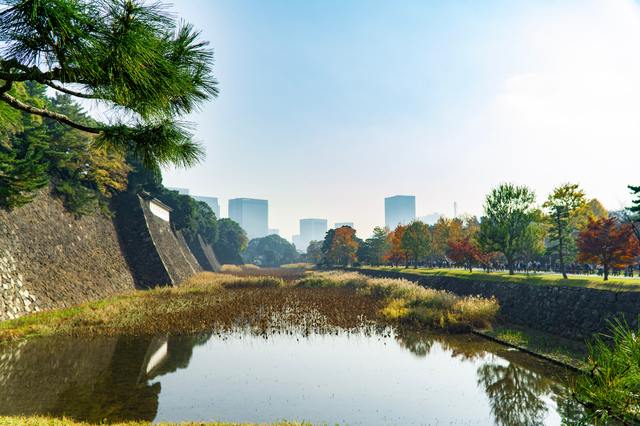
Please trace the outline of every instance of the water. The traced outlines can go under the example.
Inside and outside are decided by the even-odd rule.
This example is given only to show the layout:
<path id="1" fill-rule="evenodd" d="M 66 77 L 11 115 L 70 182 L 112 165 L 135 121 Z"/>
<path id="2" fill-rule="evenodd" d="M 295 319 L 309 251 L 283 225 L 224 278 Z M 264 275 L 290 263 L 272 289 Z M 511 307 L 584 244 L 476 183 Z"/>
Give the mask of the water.
<path id="1" fill-rule="evenodd" d="M 267 422 L 285 419 L 310 421 L 314 423 L 367 424 L 500 425 L 560 424 L 563 417 L 577 418 L 579 411 L 568 395 L 566 384 L 572 377 L 567 371 L 472 335 L 449 336 L 421 334 L 396 335 L 388 330 L 369 332 L 318 334 L 277 334 L 266 337 L 238 331 L 225 334 L 144 338 L 55 339 L 45 338 L 0 347 L 0 415 L 49 414 L 96 422 L 102 420 L 196 421 L 205 420 Z"/>

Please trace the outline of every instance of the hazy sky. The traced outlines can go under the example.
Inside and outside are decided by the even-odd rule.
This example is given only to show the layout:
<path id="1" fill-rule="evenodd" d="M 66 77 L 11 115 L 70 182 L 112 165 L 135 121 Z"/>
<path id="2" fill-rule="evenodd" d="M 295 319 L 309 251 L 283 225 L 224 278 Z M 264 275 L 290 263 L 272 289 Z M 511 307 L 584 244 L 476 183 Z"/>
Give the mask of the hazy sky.
<path id="1" fill-rule="evenodd" d="M 175 13 L 199 27 L 216 51 L 215 72 L 222 94 L 189 119 L 197 125 L 196 138 L 206 146 L 207 160 L 190 170 L 166 170 L 165 185 L 188 187 L 193 194 L 218 196 L 225 217 L 229 197 L 252 197 L 269 199 L 270 225 L 287 238 L 298 231 L 298 218 L 323 216 L 331 223 L 353 221 L 361 237 L 367 237 L 373 225 L 384 224 L 383 197 L 396 194 L 416 194 L 418 216 L 437 211 L 452 215 L 455 200 L 459 211 L 480 214 L 484 195 L 499 182 L 508 181 L 532 186 L 541 201 L 555 185 L 568 181 L 581 183 L 590 197 L 598 198 L 611 210 L 629 203 L 627 184 L 640 182 L 640 6 L 632 0 L 496 1 L 361 1 L 183 0 L 174 2 Z"/>

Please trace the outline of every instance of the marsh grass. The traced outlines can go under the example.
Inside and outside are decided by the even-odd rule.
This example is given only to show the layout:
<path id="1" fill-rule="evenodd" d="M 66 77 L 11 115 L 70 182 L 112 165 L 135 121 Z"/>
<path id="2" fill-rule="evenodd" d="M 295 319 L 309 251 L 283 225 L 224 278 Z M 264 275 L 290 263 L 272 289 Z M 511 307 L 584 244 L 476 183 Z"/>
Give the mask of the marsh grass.
<path id="1" fill-rule="evenodd" d="M 385 318 L 409 325 L 439 329 L 450 331 L 465 331 L 475 328 L 488 328 L 499 310 L 498 302 L 494 299 L 488 299 L 477 297 L 460 297 L 448 292 L 425 288 L 407 280 L 401 279 L 372 278 L 353 272 L 348 272 L 328 271 L 330 272 L 314 272 L 297 282 L 296 286 L 302 288 L 342 288 L 349 289 L 376 299 L 386 301 L 381 313 Z"/>
<path id="2" fill-rule="evenodd" d="M 90 423 L 76 421 L 70 418 L 65 417 L 61 418 L 34 416 L 32 417 L 0 417 L 0 426 L 12 426 L 16 425 L 29 426 L 87 426 L 92 424 Z M 310 423 L 302 422 L 289 422 L 283 421 L 274 423 L 237 423 L 215 422 L 195 422 L 173 423 L 156 423 L 156 425 L 163 426 L 177 425 L 184 426 L 252 426 L 256 425 L 285 426 L 310 426 Z M 108 423 L 115 426 L 144 426 L 151 425 L 151 422 L 141 421 L 132 421 L 128 422 Z"/>
<path id="3" fill-rule="evenodd" d="M 374 325 L 385 326 L 396 323 L 456 332 L 489 326 L 498 309 L 497 301 L 471 297 L 461 298 L 449 293 L 424 288 L 405 280 L 375 279 L 352 273 L 287 271 L 284 276 L 269 276 L 264 269 L 252 274 L 199 273 L 179 286 L 132 292 L 66 309 L 45 311 L 0 323 L 0 341 L 35 336 L 60 335 L 81 336 L 104 335 L 155 335 L 163 333 L 189 333 L 246 328 L 258 334 L 298 331 L 307 334 L 313 331 L 322 332 L 337 327 L 346 331 Z"/>

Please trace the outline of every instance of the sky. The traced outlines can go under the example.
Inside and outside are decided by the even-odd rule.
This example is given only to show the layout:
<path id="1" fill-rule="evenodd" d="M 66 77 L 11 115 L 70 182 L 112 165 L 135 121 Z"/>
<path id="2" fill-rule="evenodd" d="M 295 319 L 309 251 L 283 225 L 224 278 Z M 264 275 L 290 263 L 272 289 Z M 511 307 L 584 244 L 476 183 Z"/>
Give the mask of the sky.
<path id="1" fill-rule="evenodd" d="M 384 224 L 384 197 L 397 194 L 415 194 L 418 216 L 439 212 L 452 216 L 454 200 L 459 212 L 480 215 L 485 194 L 502 181 L 531 186 L 541 204 L 555 185 L 575 181 L 612 211 L 629 204 L 628 184 L 640 184 L 637 164 L 640 146 L 640 5 L 633 0 L 493 1 L 270 0 L 182 0 L 173 2 L 172 11 L 180 18 L 194 24 L 215 50 L 215 76 L 219 81 L 220 95 L 187 118 L 195 125 L 194 136 L 206 149 L 207 157 L 198 167 L 164 170 L 164 185 L 189 188 L 192 194 L 218 197 L 224 218 L 229 198 L 246 197 L 269 199 L 270 226 L 287 239 L 298 232 L 298 219 L 309 217 L 328 218 L 329 224 L 353 221 L 360 237 L 368 237 L 374 226 Z"/>

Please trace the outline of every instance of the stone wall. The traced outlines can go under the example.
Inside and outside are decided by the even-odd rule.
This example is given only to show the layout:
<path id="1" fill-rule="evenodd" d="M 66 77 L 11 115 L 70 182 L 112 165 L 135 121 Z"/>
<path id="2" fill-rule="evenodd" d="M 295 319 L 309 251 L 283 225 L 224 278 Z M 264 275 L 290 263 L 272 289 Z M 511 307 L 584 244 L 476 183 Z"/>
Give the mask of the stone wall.
<path id="1" fill-rule="evenodd" d="M 154 215 L 149 208 L 148 201 L 137 195 L 121 193 L 114 200 L 114 205 L 119 233 L 122 239 L 125 255 L 134 277 L 137 286 L 141 288 L 149 288 L 161 285 L 176 285 L 202 269 L 184 241 L 182 236 L 173 232 L 169 223 Z"/>
<path id="2" fill-rule="evenodd" d="M 640 292 L 632 292 L 601 290 L 587 288 L 560 286 L 530 285 L 519 283 L 493 282 L 462 279 L 442 276 L 421 276 L 398 272 L 363 269 L 354 269 L 364 274 L 375 277 L 404 278 L 418 283 L 426 287 L 449 291 L 460 296 L 477 295 L 484 297 L 496 297 L 500 304 L 500 317 L 507 322 L 532 328 L 573 339 L 583 339 L 591 337 L 593 333 L 607 332 L 607 320 L 621 315 L 633 326 L 637 326 L 640 314 Z"/>
<path id="3" fill-rule="evenodd" d="M 142 208 L 151 237 L 171 279 L 170 284 L 176 285 L 201 270 L 197 262 L 186 245 L 172 230 L 170 224 L 152 213 L 149 208 L 147 201 L 138 196 L 137 197 Z"/>
<path id="4" fill-rule="evenodd" d="M 213 250 L 212 246 L 204 241 L 200 235 L 198 235 L 197 241 L 188 242 L 189 248 L 199 263 L 203 270 L 217 272 L 221 270 L 221 266 Z"/>
<path id="5" fill-rule="evenodd" d="M 122 253 L 113 220 L 105 215 L 97 214 L 77 217 L 67 212 L 59 199 L 51 196 L 48 190 L 42 190 L 30 204 L 10 211 L 0 210 L 0 320 L 12 318 L 37 310 L 72 306 L 88 300 L 93 300 L 134 288 L 134 281 Z"/>

